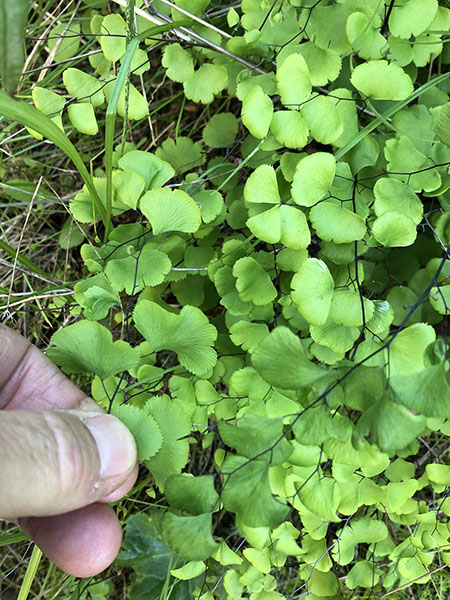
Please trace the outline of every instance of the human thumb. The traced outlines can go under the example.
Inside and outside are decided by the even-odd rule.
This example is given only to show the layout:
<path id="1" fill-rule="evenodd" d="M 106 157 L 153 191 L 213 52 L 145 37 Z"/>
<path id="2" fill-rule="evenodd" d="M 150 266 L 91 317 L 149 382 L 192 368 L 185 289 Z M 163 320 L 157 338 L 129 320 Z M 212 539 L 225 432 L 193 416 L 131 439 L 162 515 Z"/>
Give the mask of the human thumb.
<path id="1" fill-rule="evenodd" d="M 5 518 L 58 515 L 100 501 L 122 486 L 129 477 L 136 463 L 136 444 L 129 430 L 116 418 L 110 415 L 92 412 L 54 410 L 50 411 L 6 410 L 0 412 L 0 517 Z"/>

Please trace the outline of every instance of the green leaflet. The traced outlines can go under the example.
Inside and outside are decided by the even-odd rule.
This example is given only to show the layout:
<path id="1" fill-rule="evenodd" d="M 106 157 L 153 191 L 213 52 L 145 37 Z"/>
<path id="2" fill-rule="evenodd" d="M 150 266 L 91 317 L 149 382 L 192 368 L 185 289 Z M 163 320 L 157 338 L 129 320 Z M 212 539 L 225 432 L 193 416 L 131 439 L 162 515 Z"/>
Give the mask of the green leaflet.
<path id="1" fill-rule="evenodd" d="M 153 476 L 156 484 L 160 490 L 164 490 L 166 480 L 172 475 L 179 474 L 187 462 L 189 453 L 189 444 L 185 437 L 191 432 L 191 420 L 183 410 L 176 406 L 168 396 L 165 395 L 151 398 L 145 405 L 145 411 L 152 416 L 160 430 L 162 437 L 161 447 L 155 455 L 145 460 L 145 464 Z"/>
<path id="2" fill-rule="evenodd" d="M 267 134 L 272 120 L 273 110 L 273 103 L 269 96 L 264 92 L 260 86 L 256 85 L 247 93 L 242 104 L 242 122 L 252 135 L 259 139 L 263 139 Z"/>
<path id="3" fill-rule="evenodd" d="M 282 389 L 300 389 L 308 386 L 325 376 L 326 372 L 310 361 L 306 356 L 300 341 L 288 328 L 279 326 L 263 339 L 252 355 L 252 362 L 255 368 L 265 380 L 273 385 Z"/>
<path id="4" fill-rule="evenodd" d="M 159 598 L 162 592 L 169 568 L 173 563 L 173 551 L 163 541 L 161 534 L 156 526 L 158 519 L 157 512 L 150 516 L 143 513 L 139 513 L 130 517 L 127 522 L 122 550 L 117 559 L 118 564 L 133 568 L 136 573 L 136 578 L 130 588 L 130 593 L 138 600 L 142 600 L 150 598 Z M 192 590 L 193 582 L 176 579 L 173 582 L 173 592 L 177 598 L 184 598 L 189 596 Z"/>
<path id="5" fill-rule="evenodd" d="M 236 425 L 224 422 L 219 422 L 219 433 L 224 443 L 236 450 L 238 454 L 251 458 L 257 455 L 265 454 L 269 459 L 271 464 L 280 464 L 286 461 L 292 452 L 292 447 L 283 436 L 283 424 L 282 420 L 272 419 L 266 419 L 260 416 L 250 414 L 246 414 L 241 417 Z"/>
<path id="6" fill-rule="evenodd" d="M 48 348 L 47 355 L 67 373 L 77 373 L 90 372 L 95 373 L 102 381 L 113 375 L 135 367 L 139 361 L 139 353 L 126 342 L 119 340 L 113 343 L 111 332 L 98 323 L 90 321 L 80 321 L 76 323 L 58 331 L 51 338 L 52 347 Z"/>
<path id="7" fill-rule="evenodd" d="M 302 206 L 312 206 L 322 199 L 328 193 L 334 178 L 336 167 L 336 162 L 332 154 L 321 152 L 317 152 L 299 160 L 296 168 L 292 184 L 292 196 L 295 202 Z"/>
<path id="8" fill-rule="evenodd" d="M 197 231 L 201 223 L 201 217 L 200 210 L 194 200 L 181 190 L 159 189 L 148 191 L 142 198 L 140 204 L 141 211 L 150 220 L 154 234 L 164 233 L 170 231 L 179 231 L 188 233 Z"/>
<path id="9" fill-rule="evenodd" d="M 177 353 L 180 363 L 193 373 L 204 373 L 209 369 L 213 367 L 216 361 L 216 354 L 211 346 L 217 335 L 215 327 L 209 324 L 208 320 L 200 310 L 191 306 L 184 306 L 179 315 L 168 312 L 153 302 L 146 300 L 140 300 L 134 311 L 134 320 L 137 328 L 156 351 L 164 349 L 173 351 Z"/>
<path id="10" fill-rule="evenodd" d="M 137 447 L 138 457 L 140 461 L 148 459 L 156 454 L 162 446 L 162 437 L 160 429 L 153 417 L 137 407 L 127 404 L 120 405 L 112 405 L 111 414 L 120 419 L 129 429 L 135 438 Z"/>
<path id="11" fill-rule="evenodd" d="M 322 260 L 311 258 L 304 261 L 299 270 L 294 276 L 291 283 L 293 290 L 291 293 L 292 298 L 299 311 L 306 320 L 311 324 L 316 325 L 323 325 L 327 320 L 332 300 L 334 289 L 334 281 L 326 264 Z"/>
<path id="12" fill-rule="evenodd" d="M 233 268 L 233 276 L 236 277 L 236 286 L 240 299 L 244 302 L 251 302 L 257 305 L 264 305 L 274 300 L 277 294 L 277 290 L 272 283 L 269 276 L 258 262 L 251 257 L 243 257 L 236 262 Z"/>
<path id="13" fill-rule="evenodd" d="M 403 69 L 394 63 L 389 63 L 384 60 L 371 60 L 356 67 L 351 77 L 351 81 L 355 88 L 365 96 L 368 96 L 375 100 L 402 100 L 408 97 L 413 91 L 413 85 L 409 75 L 403 71 Z"/>
<path id="14" fill-rule="evenodd" d="M 182 516 L 167 512 L 164 516 L 162 524 L 163 539 L 174 548 L 181 557 L 193 561 L 200 561 L 206 559 L 218 548 L 218 544 L 213 540 L 211 533 L 211 521 L 212 517 L 210 513 L 206 513 L 195 516 Z"/>
<path id="15" fill-rule="evenodd" d="M 218 509 L 218 501 L 219 497 L 214 488 L 213 478 L 209 476 L 192 477 L 183 475 L 173 475 L 166 480 L 165 491 L 166 497 L 172 509 L 185 511 L 192 515 L 200 515 Z"/>
<path id="16" fill-rule="evenodd" d="M 284 503 L 273 498 L 269 485 L 269 463 L 267 459 L 249 460 L 240 456 L 229 456 L 222 466 L 225 484 L 222 494 L 222 500 L 225 508 L 236 514 L 237 523 L 251 527 L 272 527 L 281 523 L 287 515 L 289 509 Z M 249 497 L 253 499 L 252 503 L 247 502 Z"/>

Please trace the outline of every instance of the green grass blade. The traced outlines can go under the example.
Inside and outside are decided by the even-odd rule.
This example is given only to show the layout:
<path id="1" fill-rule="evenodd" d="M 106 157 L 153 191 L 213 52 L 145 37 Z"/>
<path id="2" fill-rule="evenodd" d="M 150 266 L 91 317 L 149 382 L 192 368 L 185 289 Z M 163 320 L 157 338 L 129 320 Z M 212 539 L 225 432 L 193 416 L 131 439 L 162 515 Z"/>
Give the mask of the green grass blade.
<path id="1" fill-rule="evenodd" d="M 15 259 L 17 254 L 17 262 L 31 271 L 44 277 L 48 277 L 48 274 L 37 266 L 31 260 L 17 252 L 14 248 L 5 242 L 0 239 L 0 249 L 7 253 L 12 259 Z"/>
<path id="2" fill-rule="evenodd" d="M 30 589 L 38 568 L 42 555 L 42 551 L 37 547 L 39 546 L 34 545 L 30 561 L 28 565 L 27 570 L 18 595 L 17 600 L 27 600 L 29 595 Z"/>
<path id="3" fill-rule="evenodd" d="M 126 52 L 121 61 L 121 66 L 115 81 L 113 89 L 107 107 L 105 123 L 105 156 L 106 178 L 106 210 L 109 222 L 112 210 L 112 164 L 114 136 L 118 102 L 124 85 L 130 73 L 131 62 L 139 43 L 145 39 L 173 29 L 174 25 L 172 23 L 150 28 L 146 30 L 132 39 L 127 48 Z M 109 231 L 109 224 L 106 228 L 105 239 L 106 241 Z M 185 24 L 181 20 L 180 25 Z"/>
<path id="4" fill-rule="evenodd" d="M 25 541 L 29 541 L 30 539 L 27 534 L 21 531 L 17 532 L 18 533 L 7 534 L 0 537 L 0 547 L 2 547 L 18 543 Z"/>
<path id="5" fill-rule="evenodd" d="M 14 99 L 10 97 L 4 92 L 0 90 L 0 113 L 7 118 L 36 131 L 59 147 L 74 164 L 84 181 L 94 202 L 95 210 L 102 220 L 106 228 L 108 219 L 106 211 L 100 199 L 94 186 L 93 181 L 81 157 L 76 149 L 61 129 L 46 116 L 31 105 L 25 102 Z"/>

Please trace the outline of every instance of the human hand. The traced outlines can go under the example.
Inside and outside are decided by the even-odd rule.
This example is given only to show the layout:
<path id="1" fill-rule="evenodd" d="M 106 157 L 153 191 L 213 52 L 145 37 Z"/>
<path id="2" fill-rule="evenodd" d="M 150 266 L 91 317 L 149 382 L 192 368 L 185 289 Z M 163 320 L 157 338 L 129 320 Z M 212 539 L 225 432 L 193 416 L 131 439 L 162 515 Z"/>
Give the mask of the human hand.
<path id="1" fill-rule="evenodd" d="M 60 372 L 58 368 L 37 349 L 10 328 L 0 325 L 0 426 L 0 518 L 16 520 L 51 560 L 67 573 L 80 577 L 92 576 L 104 570 L 114 559 L 120 547 L 122 536 L 120 524 L 113 510 L 106 503 L 118 500 L 130 490 L 137 477 L 136 445 L 133 437 L 125 426 L 115 417 L 105 414 L 95 402 L 87 397 Z"/>

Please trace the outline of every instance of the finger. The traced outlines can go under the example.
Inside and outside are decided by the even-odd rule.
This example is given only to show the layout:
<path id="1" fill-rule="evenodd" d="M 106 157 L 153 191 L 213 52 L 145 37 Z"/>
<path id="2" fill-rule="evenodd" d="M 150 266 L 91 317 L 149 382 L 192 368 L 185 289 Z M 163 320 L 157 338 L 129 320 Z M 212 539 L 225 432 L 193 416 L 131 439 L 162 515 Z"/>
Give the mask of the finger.
<path id="1" fill-rule="evenodd" d="M 22 409 L 36 410 L 65 409 L 71 409 L 77 407 L 81 409 L 101 411 L 101 409 L 67 378 L 62 373 L 48 358 L 21 336 L 8 327 L 0 324 L 0 408 L 13 410 Z"/>
<path id="2" fill-rule="evenodd" d="M 59 568 L 76 577 L 89 577 L 97 574 L 107 568 L 115 558 L 120 548 L 122 537 L 121 527 L 117 517 L 112 509 L 107 504 L 93 504 L 84 508 L 63 515 L 48 517 L 19 519 L 19 524 L 30 536 L 36 543 L 47 557 L 51 559 Z"/>
<path id="3" fill-rule="evenodd" d="M 56 515 L 71 511 L 108 497 L 131 481 L 136 465 L 136 444 L 129 430 L 117 419 L 111 415 L 91 413 L 79 418 L 79 410 L 75 413 L 60 411 L 21 411 L 0 411 L 0 517 L 6 518 Z"/>

